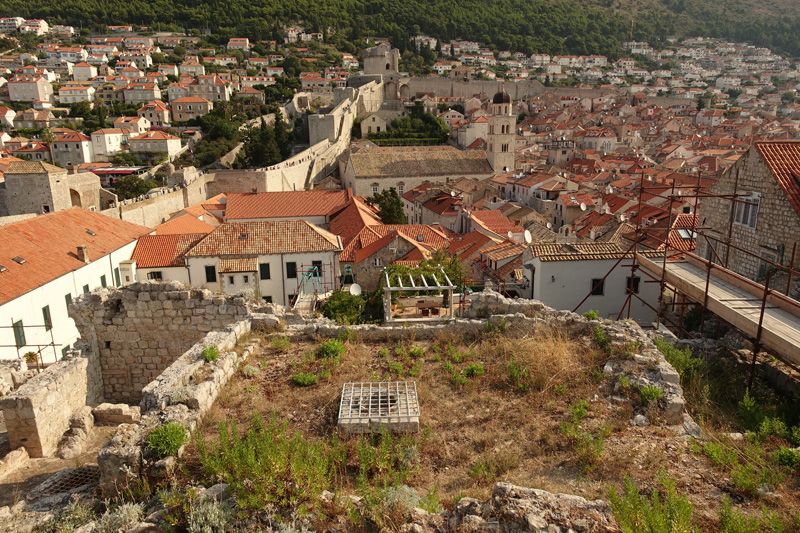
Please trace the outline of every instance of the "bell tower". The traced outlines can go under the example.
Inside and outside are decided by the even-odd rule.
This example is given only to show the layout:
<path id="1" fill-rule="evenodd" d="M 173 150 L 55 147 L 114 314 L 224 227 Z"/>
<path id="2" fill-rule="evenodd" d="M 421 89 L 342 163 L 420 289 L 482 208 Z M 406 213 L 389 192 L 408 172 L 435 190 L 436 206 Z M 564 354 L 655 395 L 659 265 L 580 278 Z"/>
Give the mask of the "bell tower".
<path id="1" fill-rule="evenodd" d="M 495 174 L 501 174 L 515 170 L 515 149 L 516 135 L 515 131 L 516 121 L 512 107 L 511 96 L 503 89 L 494 95 L 490 108 L 489 127 L 487 142 L 487 158 Z"/>

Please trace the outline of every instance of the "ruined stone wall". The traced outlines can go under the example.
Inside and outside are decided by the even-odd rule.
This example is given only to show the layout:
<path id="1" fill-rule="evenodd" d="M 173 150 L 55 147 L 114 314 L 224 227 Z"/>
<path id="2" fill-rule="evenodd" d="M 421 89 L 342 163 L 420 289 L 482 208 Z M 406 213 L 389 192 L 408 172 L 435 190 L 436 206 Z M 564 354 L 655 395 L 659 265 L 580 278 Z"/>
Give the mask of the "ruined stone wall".
<path id="1" fill-rule="evenodd" d="M 96 395 L 96 391 L 91 390 L 98 385 L 90 382 L 88 369 L 90 360 L 82 356 L 63 359 L 29 380 L 14 392 L 0 399 L 0 403 L 8 433 L 10 448 L 15 449 L 21 446 L 26 448 L 30 457 L 47 457 L 55 454 L 60 439 L 69 428 L 70 418 L 75 411 L 86 406 L 88 397 Z"/>
<path id="2" fill-rule="evenodd" d="M 101 289 L 75 299 L 70 307 L 70 312 L 82 337 L 88 344 L 87 350 L 97 356 L 93 361 L 99 368 L 102 384 L 102 401 L 114 403 L 137 403 L 141 400 L 143 388 L 161 373 L 196 342 L 212 330 L 221 330 L 229 324 L 243 318 L 249 311 L 243 298 L 227 298 L 203 289 L 186 289 L 178 282 L 161 283 L 148 281 L 136 283 L 120 289 Z"/>

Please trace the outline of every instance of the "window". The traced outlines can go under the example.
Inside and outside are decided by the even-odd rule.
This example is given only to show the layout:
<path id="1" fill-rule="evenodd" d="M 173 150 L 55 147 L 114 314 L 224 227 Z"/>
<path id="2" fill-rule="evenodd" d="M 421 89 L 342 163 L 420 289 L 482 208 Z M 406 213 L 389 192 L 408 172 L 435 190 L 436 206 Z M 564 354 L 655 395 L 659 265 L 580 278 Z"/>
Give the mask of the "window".
<path id="1" fill-rule="evenodd" d="M 259 264 L 259 275 L 261 280 L 267 280 L 271 279 L 270 272 L 270 264 L 268 263 L 261 263 L 263 264 Z"/>
<path id="2" fill-rule="evenodd" d="M 628 291 L 630 291 L 635 294 L 639 294 L 640 277 L 626 277 L 626 295 Z"/>
<path id="3" fill-rule="evenodd" d="M 297 277 L 297 275 L 296 262 L 287 262 L 286 265 L 287 278 L 291 279 Z"/>
<path id="4" fill-rule="evenodd" d="M 262 296 L 262 299 L 267 303 L 272 303 L 273 299 L 272 300 L 272 296 Z"/>
<path id="5" fill-rule="evenodd" d="M 604 295 L 604 279 L 591 279 L 591 295 Z"/>
<path id="6" fill-rule="evenodd" d="M 26 345 L 26 341 L 25 336 L 23 324 L 21 320 L 13 323 L 13 328 L 15 339 L 15 343 L 17 348 L 21 347 Z"/>
<path id="7" fill-rule="evenodd" d="M 43 213 L 45 213 L 45 214 L 50 212 L 50 206 L 47 204 L 43 204 L 42 209 Z"/>
<path id="8" fill-rule="evenodd" d="M 121 287 L 120 274 L 118 266 L 117 268 L 114 268 L 114 272 L 115 286 L 119 287 L 120 285 Z"/>
<path id="9" fill-rule="evenodd" d="M 67 307 L 67 311 L 69 309 L 69 305 L 71 301 L 71 293 L 67 293 L 65 296 L 65 302 Z"/>
<path id="10" fill-rule="evenodd" d="M 373 186 L 372 189 L 373 196 L 374 195 L 378 193 L 378 186 Z"/>
<path id="11" fill-rule="evenodd" d="M 87 284 L 85 285 L 84 285 L 82 289 L 84 294 L 87 294 L 89 291 L 89 285 Z"/>
<path id="12" fill-rule="evenodd" d="M 382 260 L 380 257 L 376 257 L 375 259 L 374 257 L 374 263 L 373 261 L 374 266 L 379 267 L 383 266 L 382 265 Z"/>
<path id="13" fill-rule="evenodd" d="M 153 272 L 148 272 L 147 277 L 147 279 L 152 280 L 161 280 L 163 279 L 161 271 L 151 271 Z"/>
<path id="14" fill-rule="evenodd" d="M 101 285 L 101 287 L 106 288 L 107 286 L 106 276 L 105 275 L 101 275 L 100 281 Z"/>
<path id="15" fill-rule="evenodd" d="M 206 282 L 210 283 L 214 283 L 217 282 L 217 279 L 215 267 L 212 265 L 207 265 L 209 266 L 205 266 L 205 270 Z"/>
<path id="16" fill-rule="evenodd" d="M 757 216 L 760 203 L 760 193 L 756 192 L 752 192 L 747 196 L 738 197 L 740 201 L 734 203 L 734 223 L 751 228 L 756 228 L 757 222 Z"/>
<path id="17" fill-rule="evenodd" d="M 42 309 L 43 318 L 45 327 L 45 331 L 49 331 L 52 329 L 52 325 L 50 312 L 49 305 L 48 306 L 44 306 Z"/>
<path id="18" fill-rule="evenodd" d="M 318 261 L 314 260 L 316 261 L 312 261 L 312 267 L 316 267 L 315 272 L 315 276 L 317 277 L 321 277 L 323 270 L 323 268 L 322 261 Z"/>
<path id="19" fill-rule="evenodd" d="M 249 282 L 249 277 L 248 275 L 244 275 L 243 278 L 243 282 L 244 284 L 248 284 Z"/>
<path id="20" fill-rule="evenodd" d="M 234 276 L 229 276 L 228 278 L 228 282 L 230 285 L 234 285 L 235 281 L 235 280 Z"/>

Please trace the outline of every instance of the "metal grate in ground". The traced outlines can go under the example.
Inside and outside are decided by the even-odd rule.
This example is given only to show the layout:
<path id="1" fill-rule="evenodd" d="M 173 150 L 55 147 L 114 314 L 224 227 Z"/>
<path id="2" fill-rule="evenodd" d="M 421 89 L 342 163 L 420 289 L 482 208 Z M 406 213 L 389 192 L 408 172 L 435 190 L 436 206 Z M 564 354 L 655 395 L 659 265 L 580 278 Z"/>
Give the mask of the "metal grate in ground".
<path id="1" fill-rule="evenodd" d="M 378 431 L 383 427 L 396 432 L 407 432 L 418 431 L 420 415 L 415 382 L 361 382 L 343 384 L 338 421 L 338 427 L 348 433 L 364 433 Z"/>
<path id="2" fill-rule="evenodd" d="M 89 465 L 74 469 L 70 468 L 64 469 L 56 473 L 35 488 L 27 495 L 27 499 L 31 501 L 39 499 L 43 497 L 72 492 L 92 484 L 99 480 L 99 469 L 97 465 Z"/>

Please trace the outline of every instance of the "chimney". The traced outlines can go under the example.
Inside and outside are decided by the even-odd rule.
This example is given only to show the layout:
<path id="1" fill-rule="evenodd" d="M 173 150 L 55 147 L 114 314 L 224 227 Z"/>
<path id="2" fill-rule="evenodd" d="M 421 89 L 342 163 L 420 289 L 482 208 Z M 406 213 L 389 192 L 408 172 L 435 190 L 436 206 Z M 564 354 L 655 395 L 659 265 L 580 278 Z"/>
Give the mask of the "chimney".
<path id="1" fill-rule="evenodd" d="M 88 251 L 88 245 L 77 245 L 77 253 L 78 259 L 88 264 L 90 261 Z"/>

